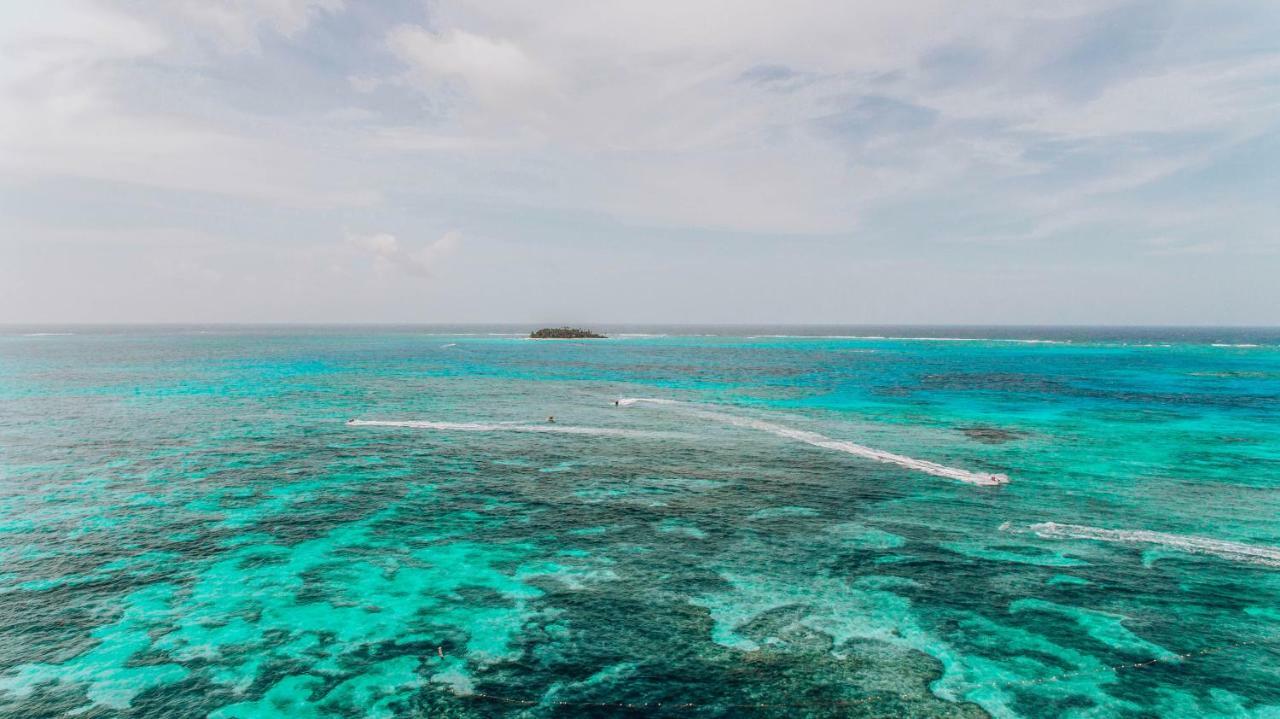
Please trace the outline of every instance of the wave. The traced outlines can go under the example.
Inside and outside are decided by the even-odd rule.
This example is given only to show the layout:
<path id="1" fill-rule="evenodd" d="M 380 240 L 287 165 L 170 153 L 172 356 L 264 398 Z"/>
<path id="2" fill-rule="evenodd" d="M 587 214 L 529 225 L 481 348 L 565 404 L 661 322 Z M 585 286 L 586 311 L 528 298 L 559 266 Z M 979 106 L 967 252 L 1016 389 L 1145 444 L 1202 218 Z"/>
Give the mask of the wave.
<path id="1" fill-rule="evenodd" d="M 564 425 L 551 423 L 543 424 L 523 424 L 511 422 L 486 423 L 478 422 L 449 422 L 418 420 L 367 420 L 353 419 L 346 422 L 346 426 L 374 426 L 395 427 L 444 431 L 481 432 L 515 432 L 568 434 L 594 436 L 666 439 L 685 437 L 682 433 L 599 427 Z"/>
<path id="2" fill-rule="evenodd" d="M 1210 346 L 1222 348 L 1255 348 L 1261 346 L 1254 343 L 1212 343 Z"/>
<path id="3" fill-rule="evenodd" d="M 1034 339 L 998 338 L 935 337 L 908 337 L 886 336 L 848 335 L 801 335 L 767 334 L 765 335 L 750 335 L 745 339 L 840 339 L 863 340 L 898 341 L 944 342 L 991 342 L 1037 344 L 1073 344 L 1066 340 Z"/>
<path id="4" fill-rule="evenodd" d="M 575 337 L 540 337 L 520 336 L 519 339 L 537 342 L 580 342 L 586 340 L 600 341 L 605 340 L 618 340 L 622 337 L 611 335 L 604 336 L 591 338 Z"/>
<path id="5" fill-rule="evenodd" d="M 744 338 L 749 339 L 837 339 L 870 340 L 904 339 L 906 338 L 893 338 L 885 336 L 838 335 L 797 335 L 775 334 L 764 334 L 762 335 L 749 335 Z"/>
<path id="6" fill-rule="evenodd" d="M 1031 344 L 1072 344 L 1072 341 L 1062 340 L 1037 339 L 993 338 L 970 338 L 948 337 L 887 337 L 882 339 L 912 341 L 935 341 L 958 342 L 989 342 Z"/>
<path id="7" fill-rule="evenodd" d="M 1008 483 L 1009 478 L 1003 474 L 973 472 L 860 445 L 847 441 L 837 440 L 815 432 L 801 430 L 770 422 L 701 408 L 674 400 L 650 398 L 625 398 L 617 401 L 620 406 L 631 406 L 642 403 L 659 405 L 678 406 L 681 412 L 735 426 L 759 430 L 814 446 L 841 452 L 942 477 L 982 486 L 992 486 Z"/>
<path id="8" fill-rule="evenodd" d="M 76 333 L 68 332 L 36 332 L 34 333 L 25 333 L 21 336 L 30 337 L 39 337 L 62 336 L 72 336 Z"/>
<path id="9" fill-rule="evenodd" d="M 1001 526 L 1003 530 L 1018 533 L 1029 532 L 1043 538 L 1056 539 L 1080 539 L 1127 544 L 1146 544 L 1190 553 L 1211 555 L 1228 560 L 1275 567 L 1280 567 L 1280 548 L 1247 544 L 1191 535 L 1183 535 L 1144 530 L 1128 530 L 1108 529 L 1079 525 L 1045 522 L 1030 525 L 1025 528 L 1014 528 L 1008 522 Z"/>

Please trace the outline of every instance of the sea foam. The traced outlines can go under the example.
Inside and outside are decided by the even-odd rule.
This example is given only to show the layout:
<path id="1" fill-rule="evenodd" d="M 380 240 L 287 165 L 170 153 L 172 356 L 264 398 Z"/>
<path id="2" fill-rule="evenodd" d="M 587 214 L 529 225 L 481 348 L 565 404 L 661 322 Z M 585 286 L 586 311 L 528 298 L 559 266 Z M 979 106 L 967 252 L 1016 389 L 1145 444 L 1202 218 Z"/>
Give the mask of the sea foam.
<path id="1" fill-rule="evenodd" d="M 1073 344 L 1067 340 L 1035 339 L 963 337 L 927 337 L 872 335 L 802 335 L 766 334 L 764 335 L 749 335 L 745 339 L 838 339 L 861 340 L 892 341 L 945 342 L 986 342 L 1032 344 Z"/>
<path id="2" fill-rule="evenodd" d="M 564 425 L 554 423 L 538 424 L 463 422 L 448 422 L 417 420 L 365 420 L 353 419 L 346 422 L 347 426 L 380 426 L 445 431 L 482 432 L 518 432 L 568 434 L 594 436 L 664 439 L 685 437 L 682 433 L 599 427 Z"/>
<path id="3" fill-rule="evenodd" d="M 1030 525 L 1024 528 L 1016 528 L 1007 523 L 1001 526 L 1003 530 L 1017 533 L 1029 532 L 1043 538 L 1056 539 L 1080 539 L 1127 544 L 1144 544 L 1191 553 L 1211 555 L 1227 560 L 1276 567 L 1280 567 L 1280 548 L 1247 544 L 1191 535 L 1183 535 L 1145 530 L 1120 530 L 1051 522 L 1044 522 Z"/>
<path id="4" fill-rule="evenodd" d="M 834 439 L 818 433 L 794 428 L 772 422 L 715 411 L 703 409 L 690 404 L 666 399 L 644 398 L 626 398 L 617 401 L 620 406 L 630 406 L 642 403 L 677 407 L 681 411 L 687 414 L 739 427 L 758 430 L 826 449 L 837 451 L 942 477 L 982 486 L 993 486 L 1007 483 L 1010 479 L 1004 474 L 973 472 L 860 445 L 846 441 Z"/>

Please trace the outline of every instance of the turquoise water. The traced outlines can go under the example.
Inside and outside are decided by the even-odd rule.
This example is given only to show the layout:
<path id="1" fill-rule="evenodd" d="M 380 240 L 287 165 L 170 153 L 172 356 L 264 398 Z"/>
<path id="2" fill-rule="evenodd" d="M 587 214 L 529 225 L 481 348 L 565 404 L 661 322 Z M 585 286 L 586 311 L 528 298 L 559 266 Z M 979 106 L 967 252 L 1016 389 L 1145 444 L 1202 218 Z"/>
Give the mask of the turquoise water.
<path id="1" fill-rule="evenodd" d="M 1092 330 L 867 328 L 651 330 L 599 341 L 530 341 L 489 328 L 10 328 L 0 332 L 0 716 L 174 717 L 613 716 L 621 702 L 648 716 L 1280 717 L 1280 332 L 1252 330 Z M 955 476 L 920 471 L 904 457 L 958 471 Z"/>

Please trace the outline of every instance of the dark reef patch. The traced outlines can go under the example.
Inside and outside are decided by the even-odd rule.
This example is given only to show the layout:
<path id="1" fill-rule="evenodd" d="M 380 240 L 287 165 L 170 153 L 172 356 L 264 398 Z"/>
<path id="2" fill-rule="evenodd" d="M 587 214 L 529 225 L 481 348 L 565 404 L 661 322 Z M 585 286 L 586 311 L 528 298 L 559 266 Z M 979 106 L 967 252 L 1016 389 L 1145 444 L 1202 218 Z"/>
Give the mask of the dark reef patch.
<path id="1" fill-rule="evenodd" d="M 957 428 L 972 440 L 985 444 L 1002 444 L 1024 438 L 1028 435 L 1024 432 L 980 425 Z"/>

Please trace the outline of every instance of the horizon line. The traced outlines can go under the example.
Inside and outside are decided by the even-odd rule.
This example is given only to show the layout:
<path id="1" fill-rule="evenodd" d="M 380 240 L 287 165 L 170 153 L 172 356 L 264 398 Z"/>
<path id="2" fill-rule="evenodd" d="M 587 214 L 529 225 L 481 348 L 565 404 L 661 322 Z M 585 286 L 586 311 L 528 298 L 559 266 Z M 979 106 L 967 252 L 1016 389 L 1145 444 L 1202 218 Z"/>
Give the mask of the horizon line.
<path id="1" fill-rule="evenodd" d="M 231 321 L 59 321 L 9 322 L 0 322 L 0 327 L 168 327 L 193 326 L 236 327 L 429 327 L 474 326 L 509 327 L 515 326 L 550 327 L 565 327 L 593 325 L 599 327 L 642 327 L 646 326 L 685 327 L 893 327 L 968 328 L 1152 329 L 1257 329 L 1280 330 L 1280 324 L 1196 324 L 1058 323 L 886 322 L 675 322 L 653 321 L 546 323 L 516 321 L 279 321 L 257 322 Z"/>

